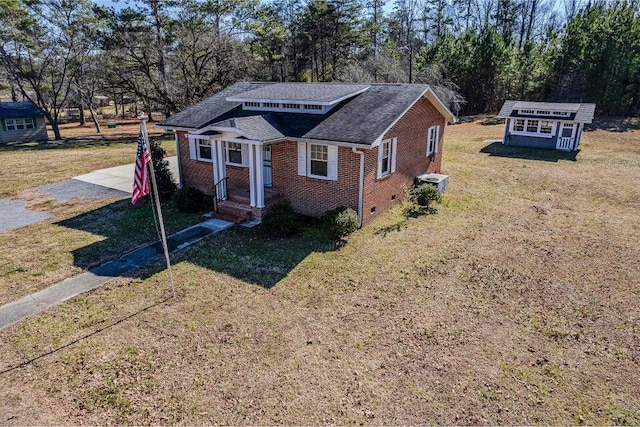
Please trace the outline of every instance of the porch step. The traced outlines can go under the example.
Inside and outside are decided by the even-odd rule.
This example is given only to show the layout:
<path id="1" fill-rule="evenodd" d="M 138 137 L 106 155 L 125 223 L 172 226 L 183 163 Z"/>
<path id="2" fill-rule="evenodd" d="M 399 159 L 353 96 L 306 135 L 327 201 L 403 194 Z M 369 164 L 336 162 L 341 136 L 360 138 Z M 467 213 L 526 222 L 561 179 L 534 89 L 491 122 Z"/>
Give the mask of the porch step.
<path id="1" fill-rule="evenodd" d="M 218 211 L 213 213 L 212 216 L 216 218 L 232 222 L 237 224 L 243 222 L 252 218 L 252 211 L 250 207 L 244 204 L 236 202 L 232 200 L 223 200 L 218 203 Z"/>

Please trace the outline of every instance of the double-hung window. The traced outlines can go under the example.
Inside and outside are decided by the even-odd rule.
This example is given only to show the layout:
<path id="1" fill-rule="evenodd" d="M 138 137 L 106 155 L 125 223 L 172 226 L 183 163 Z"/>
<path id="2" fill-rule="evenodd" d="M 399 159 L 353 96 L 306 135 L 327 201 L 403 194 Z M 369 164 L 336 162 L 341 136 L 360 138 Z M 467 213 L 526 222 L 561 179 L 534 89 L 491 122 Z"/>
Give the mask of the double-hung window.
<path id="1" fill-rule="evenodd" d="M 427 156 L 430 156 L 436 153 L 438 149 L 439 130 L 439 126 L 433 126 L 428 129 L 427 138 Z"/>
<path id="2" fill-rule="evenodd" d="M 211 141 L 208 139 L 196 139 L 197 147 L 198 159 L 208 161 L 212 160 L 212 150 Z"/>
<path id="3" fill-rule="evenodd" d="M 330 145 L 310 143 L 298 142 L 298 175 L 313 178 L 338 181 L 338 147 L 334 145 Z"/>
<path id="4" fill-rule="evenodd" d="M 328 146 L 324 145 L 314 144 L 309 144 L 310 173 L 311 176 L 324 177 L 328 177 Z"/>
<path id="5" fill-rule="evenodd" d="M 240 143 L 226 141 L 225 144 L 226 153 L 226 157 L 227 163 L 234 165 L 238 165 L 239 166 L 244 165 L 243 161 L 242 150 L 242 144 Z"/>
<path id="6" fill-rule="evenodd" d="M 380 178 L 395 172 L 396 162 L 397 138 L 393 138 L 391 139 L 387 139 L 382 141 L 378 147 L 378 160 L 377 177 Z"/>

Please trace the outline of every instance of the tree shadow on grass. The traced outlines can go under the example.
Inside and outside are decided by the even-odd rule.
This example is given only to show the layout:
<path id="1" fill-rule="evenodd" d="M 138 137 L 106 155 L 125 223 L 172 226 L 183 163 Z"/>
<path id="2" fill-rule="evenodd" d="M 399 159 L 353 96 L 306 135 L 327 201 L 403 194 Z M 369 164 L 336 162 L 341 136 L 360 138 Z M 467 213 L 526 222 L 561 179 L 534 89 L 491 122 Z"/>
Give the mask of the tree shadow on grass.
<path id="1" fill-rule="evenodd" d="M 557 162 L 561 160 L 572 161 L 577 161 L 577 156 L 580 150 L 573 152 L 568 152 L 550 149 L 533 148 L 505 145 L 500 142 L 492 142 L 480 150 L 480 152 L 491 156 L 532 160 L 551 162 Z"/>
<path id="2" fill-rule="evenodd" d="M 267 289 L 274 286 L 311 253 L 335 250 L 335 245 L 311 225 L 303 229 L 302 233 L 293 237 L 278 239 L 267 237 L 260 226 L 249 228 L 237 226 L 212 234 L 209 228 L 196 224 L 201 221 L 198 215 L 181 213 L 168 203 L 163 209 L 172 262 L 184 260 L 205 268 L 222 273 Z M 157 234 L 151 208 L 147 202 L 131 206 L 126 200 L 116 202 L 98 209 L 55 223 L 58 225 L 99 235 L 102 239 L 72 251 L 75 265 L 103 277 L 135 277 L 139 267 L 164 260 L 163 250 Z M 187 246 L 191 246 L 188 250 L 180 251 Z M 183 232 L 171 234 L 189 228 Z"/>

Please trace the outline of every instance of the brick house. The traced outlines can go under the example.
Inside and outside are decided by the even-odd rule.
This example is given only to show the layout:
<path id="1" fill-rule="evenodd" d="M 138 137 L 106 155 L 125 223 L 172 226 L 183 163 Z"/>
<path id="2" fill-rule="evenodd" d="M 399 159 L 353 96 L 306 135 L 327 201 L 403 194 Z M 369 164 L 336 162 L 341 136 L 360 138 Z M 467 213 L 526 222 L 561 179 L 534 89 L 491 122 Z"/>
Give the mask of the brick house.
<path id="1" fill-rule="evenodd" d="M 444 126 L 456 119 L 428 85 L 404 84 L 279 83 L 237 83 L 207 99 L 161 122 L 158 126 L 175 133 L 179 164 L 180 185 L 198 188 L 218 200 L 218 209 L 225 214 L 234 214 L 243 219 L 260 219 L 265 210 L 278 201 L 287 200 L 297 212 L 312 216 L 320 216 L 326 211 L 341 206 L 354 208 L 364 225 L 403 198 L 403 186 L 413 184 L 415 177 L 423 173 L 440 172 Z"/>

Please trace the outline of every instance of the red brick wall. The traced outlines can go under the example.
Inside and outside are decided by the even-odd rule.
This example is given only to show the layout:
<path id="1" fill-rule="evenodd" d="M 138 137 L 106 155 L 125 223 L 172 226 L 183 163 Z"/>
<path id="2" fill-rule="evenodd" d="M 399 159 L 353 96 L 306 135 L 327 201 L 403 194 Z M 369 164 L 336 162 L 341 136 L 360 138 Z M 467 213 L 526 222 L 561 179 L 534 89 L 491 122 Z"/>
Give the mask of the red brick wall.
<path id="1" fill-rule="evenodd" d="M 198 189 L 206 194 L 213 195 L 213 167 L 212 163 L 195 160 L 190 158 L 189 142 L 186 131 L 177 131 L 178 137 L 182 175 L 182 182 L 183 186 L 190 186 Z"/>
<path id="2" fill-rule="evenodd" d="M 359 156 L 353 153 L 350 148 L 338 147 L 338 180 L 336 181 L 313 178 L 298 175 L 297 154 L 297 142 L 288 141 L 272 145 L 272 170 L 273 190 L 283 195 L 291 204 L 296 211 L 307 215 L 319 217 L 326 211 L 341 206 L 345 206 L 357 210 L 358 200 Z"/>
<path id="3" fill-rule="evenodd" d="M 249 169 L 247 165 L 247 167 L 235 166 L 227 165 L 226 168 L 228 188 L 231 190 L 234 189 L 249 189 L 250 186 L 249 181 Z"/>
<path id="4" fill-rule="evenodd" d="M 403 186 L 413 185 L 416 175 L 427 172 L 440 172 L 445 121 L 443 116 L 436 110 L 428 100 L 421 99 L 384 135 L 383 139 L 397 137 L 396 171 L 377 180 L 377 169 L 378 147 L 365 151 L 365 166 L 363 214 L 363 224 L 368 223 L 379 214 L 403 199 Z M 427 129 L 435 125 L 440 125 L 440 133 L 437 154 L 432 158 L 426 157 L 427 143 Z M 370 212 L 375 206 L 375 212 Z M 391 199 L 395 194 L 395 200 Z"/>

